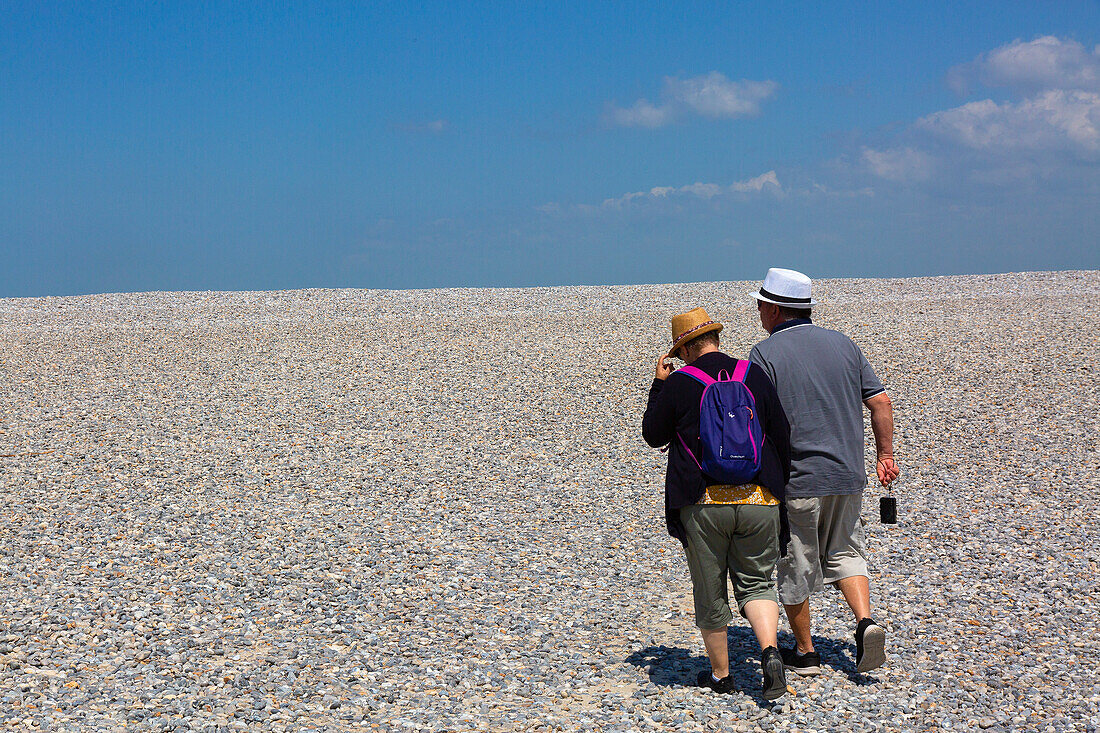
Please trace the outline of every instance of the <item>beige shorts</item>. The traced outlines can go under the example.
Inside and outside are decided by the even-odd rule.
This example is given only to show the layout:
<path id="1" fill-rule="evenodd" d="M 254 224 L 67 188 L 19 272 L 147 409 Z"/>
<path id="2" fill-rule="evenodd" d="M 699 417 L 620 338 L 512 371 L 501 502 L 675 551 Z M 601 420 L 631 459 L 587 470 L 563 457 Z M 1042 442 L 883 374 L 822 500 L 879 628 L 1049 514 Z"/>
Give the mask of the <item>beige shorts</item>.
<path id="1" fill-rule="evenodd" d="M 861 493 L 804 498 L 788 498 L 785 503 L 791 532 L 786 554 L 777 563 L 778 591 L 780 602 L 785 605 L 797 605 L 807 599 L 812 592 L 820 592 L 825 584 L 832 584 L 847 577 L 868 575 L 863 525 L 860 519 L 862 497 Z"/>

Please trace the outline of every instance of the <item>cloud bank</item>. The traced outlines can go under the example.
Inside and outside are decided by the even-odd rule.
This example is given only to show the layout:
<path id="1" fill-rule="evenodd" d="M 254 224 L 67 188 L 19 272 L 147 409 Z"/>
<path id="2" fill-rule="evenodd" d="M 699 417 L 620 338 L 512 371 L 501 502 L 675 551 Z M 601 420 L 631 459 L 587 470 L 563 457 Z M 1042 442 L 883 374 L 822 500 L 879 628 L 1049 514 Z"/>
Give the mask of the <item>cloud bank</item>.
<path id="1" fill-rule="evenodd" d="M 958 93 L 965 96 L 976 85 L 999 88 L 1010 88 L 1026 94 L 1051 89 L 1073 89 L 1100 92 L 1100 45 L 1090 51 L 1077 41 L 1063 40 L 1053 36 L 1043 36 L 1028 42 L 1017 40 L 980 56 L 972 62 L 954 67 L 948 72 L 948 83 Z"/>
<path id="2" fill-rule="evenodd" d="M 1017 103 L 998 104 L 988 99 L 967 104 L 950 110 L 934 113 L 917 121 L 916 128 L 929 132 L 948 142 L 965 148 L 1002 153 L 1017 151 L 1063 151 L 1084 159 L 1093 159 L 1100 151 L 1100 94 L 1085 91 L 1056 89 L 1047 91 Z"/>
<path id="3" fill-rule="evenodd" d="M 901 145 L 882 149 L 864 148 L 860 159 L 868 171 L 880 178 L 901 183 L 917 183 L 961 175 L 984 181 L 1014 181 L 1037 175 L 1062 175 L 1082 166 L 1091 168 L 1100 161 L 1100 46 L 1090 51 L 1075 41 L 1046 36 L 1027 42 L 1017 40 L 950 70 L 947 83 L 959 92 L 975 86 L 1006 88 L 1012 98 L 1003 102 L 985 98 L 927 115 L 915 121 L 899 136 Z"/>

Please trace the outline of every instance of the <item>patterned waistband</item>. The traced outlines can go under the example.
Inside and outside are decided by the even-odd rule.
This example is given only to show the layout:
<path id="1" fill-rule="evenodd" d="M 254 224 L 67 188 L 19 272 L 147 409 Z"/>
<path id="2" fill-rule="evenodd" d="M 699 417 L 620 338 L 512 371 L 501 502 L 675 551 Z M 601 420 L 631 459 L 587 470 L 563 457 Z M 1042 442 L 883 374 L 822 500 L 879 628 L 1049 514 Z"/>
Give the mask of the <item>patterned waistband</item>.
<path id="1" fill-rule="evenodd" d="M 708 486 L 698 504 L 745 504 L 771 506 L 777 506 L 780 502 L 765 488 L 756 484 L 749 483 L 740 485 L 720 485 Z"/>

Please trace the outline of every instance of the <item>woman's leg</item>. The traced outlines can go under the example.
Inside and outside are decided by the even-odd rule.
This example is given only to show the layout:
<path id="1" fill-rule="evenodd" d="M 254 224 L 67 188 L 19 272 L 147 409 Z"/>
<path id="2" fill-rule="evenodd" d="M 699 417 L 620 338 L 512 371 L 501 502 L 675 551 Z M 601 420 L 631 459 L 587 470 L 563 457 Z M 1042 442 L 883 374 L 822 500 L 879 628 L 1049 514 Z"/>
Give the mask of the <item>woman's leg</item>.
<path id="1" fill-rule="evenodd" d="M 716 629 L 700 629 L 709 661 L 711 665 L 713 676 L 719 679 L 723 679 L 729 675 L 729 664 L 728 649 L 727 626 Z"/>
<path id="2" fill-rule="evenodd" d="M 773 578 L 778 554 L 778 531 L 779 523 L 778 506 L 738 505 L 738 522 L 728 561 L 740 612 L 748 621 L 762 649 L 777 645 L 777 634 L 779 611 Z"/>
<path id="3" fill-rule="evenodd" d="M 729 675 L 727 627 L 733 616 L 728 601 L 727 579 L 729 570 L 726 563 L 730 541 L 729 532 L 725 525 L 730 522 L 733 507 L 716 505 L 693 505 L 680 510 L 680 519 L 685 528 L 687 539 L 685 550 L 692 581 L 696 624 L 699 628 L 715 677 L 723 678 Z"/>
<path id="4" fill-rule="evenodd" d="M 779 614 L 778 604 L 772 600 L 759 599 L 748 601 L 744 606 L 742 613 L 749 623 L 761 648 L 764 649 L 770 646 L 777 647 L 777 633 Z"/>

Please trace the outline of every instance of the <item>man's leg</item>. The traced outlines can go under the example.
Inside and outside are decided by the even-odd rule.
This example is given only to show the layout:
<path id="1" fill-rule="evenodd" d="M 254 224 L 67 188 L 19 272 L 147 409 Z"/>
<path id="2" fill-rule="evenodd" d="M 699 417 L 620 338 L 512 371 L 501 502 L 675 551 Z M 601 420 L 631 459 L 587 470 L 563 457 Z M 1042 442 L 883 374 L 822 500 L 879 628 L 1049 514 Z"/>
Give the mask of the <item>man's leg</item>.
<path id="1" fill-rule="evenodd" d="M 711 672 L 716 679 L 723 679 L 729 675 L 729 665 L 727 631 L 727 626 L 715 629 L 700 629 L 707 655 L 711 665 Z"/>
<path id="2" fill-rule="evenodd" d="M 857 671 L 866 672 L 885 664 L 885 628 L 876 623 L 871 616 L 869 585 L 864 534 L 860 518 L 861 494 L 825 497 L 822 506 L 823 534 L 827 535 L 824 573 L 826 582 L 834 584 L 842 593 L 856 620 Z"/>
<path id="3" fill-rule="evenodd" d="M 806 654 L 814 651 L 811 632 L 811 621 L 809 600 L 808 598 L 799 604 L 784 606 L 789 623 L 797 645 L 798 654 Z"/>
<path id="4" fill-rule="evenodd" d="M 795 637 L 798 653 L 805 654 L 815 651 L 811 635 L 810 594 L 821 587 L 823 570 L 820 563 L 819 535 L 820 498 L 792 498 L 787 500 L 786 507 L 790 536 L 785 555 L 780 560 L 777 566 L 779 597 L 784 606 L 791 629 Z"/>
<path id="5" fill-rule="evenodd" d="M 857 671 L 864 672 L 874 669 L 885 663 L 885 628 L 876 623 L 871 616 L 869 597 L 869 582 L 867 576 L 855 575 L 838 580 L 835 584 L 843 594 L 854 615 L 857 625 L 855 634 L 857 645 Z"/>
<path id="6" fill-rule="evenodd" d="M 856 622 L 871 616 L 869 585 L 864 532 L 860 517 L 861 494 L 822 496 L 820 521 L 822 552 L 824 559 L 824 582 L 835 586 L 842 594 L 853 613 Z"/>
<path id="7" fill-rule="evenodd" d="M 869 582 L 867 576 L 855 575 L 838 580 L 835 584 L 842 594 L 852 611 L 857 625 L 862 619 L 871 617 Z"/>

